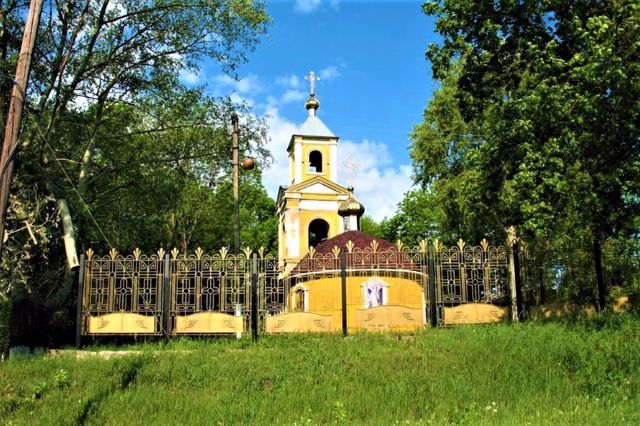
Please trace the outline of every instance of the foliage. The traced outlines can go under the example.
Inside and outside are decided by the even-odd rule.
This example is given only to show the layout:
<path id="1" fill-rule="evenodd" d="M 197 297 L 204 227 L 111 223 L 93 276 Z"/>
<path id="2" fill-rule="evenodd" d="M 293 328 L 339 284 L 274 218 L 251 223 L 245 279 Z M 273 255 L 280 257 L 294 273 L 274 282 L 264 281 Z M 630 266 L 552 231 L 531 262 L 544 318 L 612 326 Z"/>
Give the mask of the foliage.
<path id="1" fill-rule="evenodd" d="M 381 225 L 374 220 L 371 216 L 365 215 L 360 218 L 360 230 L 367 234 L 375 237 L 385 239 L 382 232 Z"/>
<path id="2" fill-rule="evenodd" d="M 391 241 L 401 240 L 404 243 L 410 246 L 417 246 L 421 240 L 427 240 L 442 239 L 442 235 L 438 230 L 443 228 L 439 226 L 442 216 L 441 207 L 431 193 L 423 190 L 418 189 L 407 192 L 402 200 L 398 205 L 396 214 L 391 218 L 384 221 L 381 225 L 385 232 L 386 236 L 392 238 Z"/>
<path id="3" fill-rule="evenodd" d="M 466 239 L 475 233 L 503 236 L 504 227 L 514 225 L 529 241 L 556 240 L 603 241 L 612 236 L 627 236 L 638 231 L 632 226 L 640 208 L 640 136 L 638 124 L 640 120 L 640 72 L 637 45 L 640 32 L 640 8 L 636 2 L 627 0 L 611 2 L 587 1 L 573 2 L 557 1 L 506 2 L 428 1 L 422 6 L 426 14 L 437 16 L 436 28 L 443 38 L 442 45 L 430 45 L 427 55 L 432 65 L 434 76 L 443 84 L 425 111 L 424 122 L 414 130 L 412 153 L 418 182 L 445 204 L 446 231 L 459 230 Z"/>
<path id="4" fill-rule="evenodd" d="M 68 356 L 19 358 L 6 362 L 0 370 L 0 412 L 6 422 L 103 423 L 155 424 L 188 423 L 330 424 L 334 423 L 433 424 L 601 424 L 603 419 L 616 424 L 638 424 L 640 409 L 640 328 L 636 317 L 621 315 L 565 323 L 477 326 L 431 329 L 411 335 L 365 333 L 344 337 L 337 335 L 295 335 L 265 336 L 254 345 L 248 338 L 207 340 L 188 339 L 118 348 L 130 351 L 128 355 L 103 353 L 105 347 L 90 347 L 79 360 L 72 351 Z M 69 379 L 59 381 L 63 370 Z"/>
<path id="5" fill-rule="evenodd" d="M 230 215 L 211 204 L 220 188 L 228 179 L 230 138 L 227 123 L 232 109 L 241 115 L 242 151 L 256 156 L 262 165 L 268 163 L 268 153 L 264 148 L 265 126 L 246 106 L 206 96 L 200 88 L 186 88 L 179 79 L 182 72 L 197 72 L 201 59 L 210 58 L 232 75 L 257 43 L 269 20 L 263 2 L 246 0 L 199 0 L 182 3 L 160 0 L 104 0 L 80 2 L 65 0 L 45 3 L 36 45 L 28 92 L 28 102 L 12 188 L 0 279 L 0 298 L 30 296 L 68 326 L 73 305 L 73 274 L 65 268 L 65 253 L 61 238 L 62 232 L 73 232 L 76 252 L 93 245 L 98 251 L 112 246 L 123 251 L 139 245 L 144 249 L 200 243 L 192 238 L 200 223 Z M 13 75 L 28 2 L 0 2 L 0 68 L 2 89 L 7 87 L 6 75 Z M 70 222 L 61 222 L 56 204 L 66 202 L 70 209 Z M 8 90 L 0 92 L 3 117 L 6 112 Z M 260 184 L 255 183 L 256 199 L 261 199 Z M 268 230 L 259 236 L 269 242 Z M 224 243 L 211 239 L 210 244 Z"/>

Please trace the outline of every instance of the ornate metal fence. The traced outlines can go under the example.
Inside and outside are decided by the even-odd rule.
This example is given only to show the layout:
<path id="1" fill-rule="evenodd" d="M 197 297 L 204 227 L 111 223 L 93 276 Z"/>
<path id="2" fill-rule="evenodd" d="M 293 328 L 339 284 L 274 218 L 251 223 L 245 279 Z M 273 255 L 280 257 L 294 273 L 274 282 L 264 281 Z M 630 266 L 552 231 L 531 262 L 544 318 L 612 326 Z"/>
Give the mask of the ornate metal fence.
<path id="1" fill-rule="evenodd" d="M 263 333 L 294 331 L 339 331 L 343 329 L 397 330 L 414 329 L 431 324 L 453 324 L 501 321 L 507 317 L 514 277 L 511 253 L 507 247 L 490 245 L 485 239 L 479 246 L 468 246 L 462 241 L 450 248 L 436 241 L 432 245 L 424 241 L 412 248 L 399 244 L 393 245 L 372 240 L 367 246 L 357 245 L 350 241 L 321 252 L 312 249 L 293 269 L 284 270 L 280 261 L 261 250 L 254 254 L 249 248 L 236 256 L 223 249 L 211 256 L 198 249 L 192 254 L 159 251 L 147 257 L 136 249 L 131 256 L 123 256 L 112 250 L 107 256 L 99 257 L 89 250 L 83 260 L 79 322 L 81 335 L 199 335 L 248 333 L 252 325 Z"/>
<path id="2" fill-rule="evenodd" d="M 491 246 L 487 240 L 483 240 L 479 246 L 469 246 L 460 239 L 455 247 L 446 247 L 436 241 L 434 245 L 433 255 L 435 264 L 435 277 L 437 292 L 437 299 L 438 319 L 440 323 L 449 324 L 501 321 L 508 313 L 508 308 L 511 298 L 510 290 L 509 257 L 509 252 L 505 246 Z"/>
<path id="3" fill-rule="evenodd" d="M 82 295 L 82 310 L 80 318 L 80 329 L 83 334 L 136 334 L 159 335 L 163 329 L 163 282 L 166 270 L 163 251 L 147 257 L 137 250 L 130 256 L 119 255 L 116 250 L 111 250 L 107 256 L 95 256 L 91 248 L 87 253 L 84 263 Z"/>

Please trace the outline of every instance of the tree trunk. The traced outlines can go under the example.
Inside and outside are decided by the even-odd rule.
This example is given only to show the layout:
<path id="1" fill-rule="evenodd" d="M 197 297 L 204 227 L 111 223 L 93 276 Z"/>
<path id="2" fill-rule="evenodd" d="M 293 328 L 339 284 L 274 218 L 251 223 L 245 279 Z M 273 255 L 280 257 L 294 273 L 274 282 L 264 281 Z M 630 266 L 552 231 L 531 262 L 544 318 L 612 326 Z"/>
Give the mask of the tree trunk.
<path id="1" fill-rule="evenodd" d="M 599 238 L 595 236 L 593 243 L 593 255 L 595 272 L 597 292 L 597 302 L 596 307 L 599 312 L 604 312 L 606 307 L 606 289 L 603 276 L 602 267 L 602 258 L 601 243 Z"/>
<path id="2" fill-rule="evenodd" d="M 91 140 L 89 144 L 85 150 L 83 154 L 78 181 L 78 192 L 83 199 L 86 194 L 88 185 L 88 179 L 90 171 L 90 167 L 92 156 L 92 150 L 93 140 Z"/>
<path id="3" fill-rule="evenodd" d="M 76 246 L 76 240 L 73 223 L 68 204 L 65 198 L 57 198 L 56 204 L 59 211 L 63 226 L 63 236 L 68 268 L 71 271 L 75 270 L 79 267 L 79 263 Z"/>

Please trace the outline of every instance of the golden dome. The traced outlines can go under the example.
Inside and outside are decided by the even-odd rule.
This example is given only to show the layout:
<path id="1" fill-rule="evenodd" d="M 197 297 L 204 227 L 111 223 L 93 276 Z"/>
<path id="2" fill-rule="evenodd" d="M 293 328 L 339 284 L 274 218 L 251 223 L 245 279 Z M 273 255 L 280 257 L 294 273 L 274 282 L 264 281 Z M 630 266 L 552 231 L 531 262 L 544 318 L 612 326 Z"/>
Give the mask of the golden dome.
<path id="1" fill-rule="evenodd" d="M 316 100 L 314 95 L 311 95 L 310 97 L 305 104 L 305 107 L 307 110 L 312 109 L 316 110 L 318 109 L 320 104 L 318 100 L 317 99 Z"/>
<path id="2" fill-rule="evenodd" d="M 349 216 L 356 215 L 360 218 L 364 213 L 365 209 L 363 205 L 354 198 L 353 194 L 354 188 L 350 186 L 351 187 L 346 188 L 349 190 L 349 196 L 347 200 L 340 202 L 338 210 L 338 214 L 341 216 Z"/>

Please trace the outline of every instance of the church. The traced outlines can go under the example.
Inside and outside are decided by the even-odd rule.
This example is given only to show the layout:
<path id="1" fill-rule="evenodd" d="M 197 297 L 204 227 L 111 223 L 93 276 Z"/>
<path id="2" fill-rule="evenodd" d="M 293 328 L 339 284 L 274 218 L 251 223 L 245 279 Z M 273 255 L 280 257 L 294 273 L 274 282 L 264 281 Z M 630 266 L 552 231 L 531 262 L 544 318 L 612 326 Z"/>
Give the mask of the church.
<path id="1" fill-rule="evenodd" d="M 310 97 L 305 104 L 307 118 L 282 146 L 289 155 L 289 178 L 279 190 L 276 203 L 278 219 L 278 256 L 247 248 L 240 254 L 230 254 L 226 248 L 210 256 L 199 247 L 194 253 L 167 252 L 163 249 L 147 257 L 138 249 L 126 257 L 113 249 L 106 256 L 96 256 L 91 248 L 81 260 L 78 335 L 184 335 L 241 334 L 249 330 L 271 333 L 306 332 L 337 332 L 351 330 L 400 331 L 419 330 L 427 325 L 500 322 L 507 316 L 516 268 L 515 261 L 505 246 L 492 246 L 484 239 L 479 246 L 469 246 L 460 239 L 455 246 L 446 246 L 438 241 L 422 241 L 415 247 L 406 247 L 401 242 L 393 243 L 360 232 L 360 220 L 366 208 L 357 200 L 355 189 L 338 184 L 339 138 L 317 117 L 320 104 L 314 93 L 315 74 L 306 77 L 311 83 Z"/>
<path id="2" fill-rule="evenodd" d="M 337 183 L 339 139 L 318 117 L 320 103 L 315 96 L 314 85 L 317 78 L 312 71 L 306 78 L 311 84 L 310 96 L 305 105 L 308 115 L 303 123 L 291 137 L 287 147 L 290 175 L 286 186 L 280 187 L 276 202 L 278 218 L 278 251 L 285 304 L 284 312 L 266 318 L 266 332 L 314 331 L 340 331 L 342 318 L 342 297 L 346 297 L 346 320 L 350 329 L 415 329 L 425 326 L 425 301 L 419 265 L 407 255 L 398 257 L 399 252 L 394 244 L 360 232 L 360 219 L 366 208 L 355 198 L 354 187 L 345 187 Z M 348 268 L 346 288 L 342 288 L 340 272 L 340 252 L 344 252 Z"/>
<path id="3" fill-rule="evenodd" d="M 290 178 L 287 186 L 280 187 L 276 202 L 279 221 L 278 239 L 279 243 L 278 256 L 284 263 L 285 271 L 289 271 L 307 254 L 309 247 L 315 247 L 319 244 L 346 231 L 359 230 L 359 222 L 365 208 L 355 199 L 352 187 L 346 188 L 337 183 L 338 161 L 338 138 L 321 120 L 317 114 L 320 104 L 315 97 L 314 84 L 317 78 L 312 71 L 306 78 L 311 82 L 310 96 L 305 105 L 308 117 L 291 138 L 287 150 L 289 157 Z"/>

